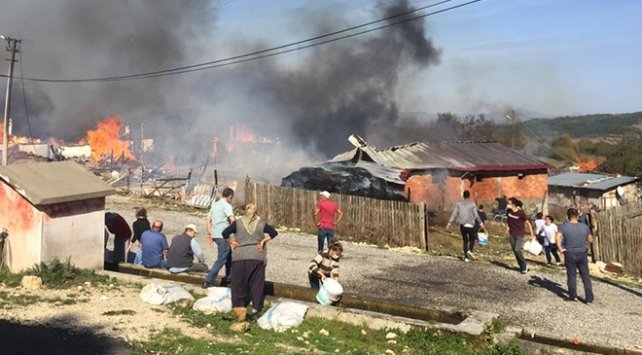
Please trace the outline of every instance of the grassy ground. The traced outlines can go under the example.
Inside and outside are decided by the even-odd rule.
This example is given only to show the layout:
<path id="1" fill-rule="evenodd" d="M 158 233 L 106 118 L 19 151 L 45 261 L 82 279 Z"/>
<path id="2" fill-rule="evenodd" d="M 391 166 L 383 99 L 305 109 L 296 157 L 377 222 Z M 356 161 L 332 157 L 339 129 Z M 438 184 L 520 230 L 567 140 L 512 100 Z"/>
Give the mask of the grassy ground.
<path id="1" fill-rule="evenodd" d="M 495 322 L 482 337 L 473 337 L 435 331 L 415 330 L 405 333 L 394 330 L 371 330 L 364 326 L 355 326 L 318 317 L 306 318 L 300 327 L 281 333 L 262 330 L 254 323 L 248 332 L 241 334 L 231 332 L 228 328 L 234 322 L 229 314 L 206 315 L 190 308 L 171 307 L 171 316 L 182 319 L 212 335 L 206 339 L 193 337 L 179 329 L 150 330 L 151 340 L 132 343 L 132 352 L 136 354 L 158 353 L 163 354 L 227 354 L 231 353 L 268 354 L 321 352 L 327 353 L 362 354 L 520 354 L 519 350 L 514 344 L 504 347 L 493 344 L 494 334 L 501 330 L 501 323 Z M 94 287 L 114 289 L 116 280 L 90 271 L 75 268 L 72 264 L 55 261 L 48 265 L 40 265 L 19 274 L 13 274 L 0 269 L 0 282 L 10 289 L 0 292 L 0 307 L 8 308 L 46 302 L 55 305 L 71 305 L 87 302 L 83 287 L 90 284 Z M 25 274 L 42 277 L 46 289 L 69 289 L 63 297 L 48 297 L 42 292 L 25 294 L 13 291 Z M 103 316 L 119 316 L 136 314 L 133 310 L 104 311 Z M 198 298 L 204 295 L 197 291 L 193 294 Z M 130 284 L 120 284 L 126 288 Z"/>
<path id="2" fill-rule="evenodd" d="M 107 276 L 98 274 L 92 271 L 77 268 L 68 261 L 63 263 L 55 259 L 52 263 L 36 265 L 30 269 L 19 273 L 11 273 L 5 269 L 0 269 L 0 282 L 9 287 L 14 287 L 19 286 L 23 276 L 37 276 L 41 278 L 45 287 L 52 289 L 66 289 L 83 285 L 87 283 L 106 286 L 111 284 L 113 288 L 117 283 L 117 279 L 111 279 Z"/>
<path id="3" fill-rule="evenodd" d="M 133 351 L 136 354 L 160 353 L 169 354 L 201 354 L 214 353 L 218 354 L 245 353 L 251 354 L 310 353 L 375 354 L 522 354 L 516 345 L 503 346 L 495 345 L 492 341 L 494 332 L 499 330 L 497 326 L 489 328 L 483 337 L 470 337 L 438 331 L 412 330 L 405 334 L 395 330 L 370 330 L 364 326 L 360 327 L 316 317 L 306 318 L 301 326 L 281 333 L 263 330 L 254 323 L 248 332 L 240 334 L 231 332 L 228 328 L 233 322 L 227 315 L 208 315 L 189 309 L 173 308 L 174 315 L 189 321 L 196 326 L 208 329 L 217 340 L 195 339 L 177 329 L 165 329 L 152 336 L 152 341 L 135 343 Z"/>
<path id="4" fill-rule="evenodd" d="M 483 246 L 479 245 L 475 246 L 474 253 L 477 262 L 482 261 L 491 263 L 502 267 L 517 268 L 517 264 L 509 244 L 503 224 L 499 222 L 489 221 L 486 226 L 489 232 L 488 244 Z M 457 227 L 452 227 L 447 231 L 443 226 L 435 225 L 429 229 L 429 251 L 430 255 L 447 256 L 463 259 L 463 244 L 461 235 Z M 642 289 L 642 279 L 626 275 L 606 274 L 600 274 L 592 273 L 591 276 L 595 279 L 618 284 L 637 289 Z M 565 269 L 563 265 L 563 259 L 561 266 L 550 266 L 546 264 L 545 256 L 534 256 L 524 251 L 524 255 L 529 262 L 529 269 L 547 273 L 565 273 Z"/>

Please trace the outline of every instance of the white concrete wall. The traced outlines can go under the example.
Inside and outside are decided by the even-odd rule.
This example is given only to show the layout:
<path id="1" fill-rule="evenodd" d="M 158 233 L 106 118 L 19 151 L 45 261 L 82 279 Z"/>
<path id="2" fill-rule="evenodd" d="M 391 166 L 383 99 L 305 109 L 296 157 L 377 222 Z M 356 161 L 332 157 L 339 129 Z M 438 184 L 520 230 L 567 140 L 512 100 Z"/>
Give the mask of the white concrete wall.
<path id="1" fill-rule="evenodd" d="M 102 270 L 104 263 L 104 209 L 102 210 L 52 218 L 46 215 L 44 221 L 44 236 L 42 252 L 42 261 L 48 263 L 55 259 L 65 262 L 68 258 L 76 267 L 93 270 Z"/>
<path id="2" fill-rule="evenodd" d="M 3 182 L 0 181 L 0 228 L 7 228 L 9 235 L 5 242 L 3 254 L 3 264 L 6 265 L 11 272 L 19 272 L 40 263 L 42 252 L 42 238 L 43 214 L 14 190 Z"/>

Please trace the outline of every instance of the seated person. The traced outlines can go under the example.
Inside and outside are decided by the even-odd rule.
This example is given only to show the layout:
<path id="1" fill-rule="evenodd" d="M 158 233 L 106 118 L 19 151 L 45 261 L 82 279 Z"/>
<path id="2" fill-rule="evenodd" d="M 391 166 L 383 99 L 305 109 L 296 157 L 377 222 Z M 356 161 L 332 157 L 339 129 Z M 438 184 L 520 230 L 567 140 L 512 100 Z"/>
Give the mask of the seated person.
<path id="1" fill-rule="evenodd" d="M 143 232 L 139 240 L 142 251 L 142 265 L 148 268 L 160 268 L 165 267 L 165 259 L 169 248 L 166 236 L 161 232 L 163 227 L 163 221 L 157 220 L 152 223 L 151 230 Z"/>
<path id="2" fill-rule="evenodd" d="M 207 272 L 208 268 L 205 264 L 205 257 L 202 249 L 195 238 L 198 233 L 196 226 L 193 224 L 188 224 L 185 229 L 184 233 L 173 238 L 169 249 L 166 266 L 171 273 L 178 273 L 191 271 L 202 272 Z M 199 262 L 195 264 L 193 261 L 195 255 Z"/>
<path id="3" fill-rule="evenodd" d="M 318 253 L 316 257 L 311 261 L 308 272 L 309 274 L 310 287 L 314 289 L 319 289 L 321 283 L 323 283 L 327 277 L 329 277 L 339 282 L 339 275 L 338 271 L 339 265 L 339 260 L 342 254 L 343 250 L 341 243 L 335 242 L 330 245 L 328 250 L 323 252 Z"/>

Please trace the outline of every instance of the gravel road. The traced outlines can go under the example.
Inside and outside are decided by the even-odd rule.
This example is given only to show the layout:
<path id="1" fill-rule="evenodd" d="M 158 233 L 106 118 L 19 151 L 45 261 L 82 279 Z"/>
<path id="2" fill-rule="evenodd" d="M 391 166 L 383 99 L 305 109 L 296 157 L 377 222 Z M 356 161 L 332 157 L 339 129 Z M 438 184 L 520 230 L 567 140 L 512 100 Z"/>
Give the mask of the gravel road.
<path id="1" fill-rule="evenodd" d="M 432 307 L 449 307 L 463 311 L 480 310 L 499 313 L 506 324 L 515 325 L 540 334 L 571 339 L 576 337 L 583 341 L 642 350 L 642 290 L 598 281 L 592 282 L 596 301 L 590 305 L 579 302 L 565 302 L 562 297 L 566 291 L 566 277 L 562 271 L 532 271 L 524 276 L 514 269 L 515 261 L 509 258 L 506 263 L 465 263 L 457 259 L 399 250 L 380 249 L 372 246 L 347 243 L 341 263 L 342 283 L 347 292 L 385 298 L 390 300 Z M 316 236 L 289 232 L 284 232 L 269 243 L 267 279 L 271 281 L 306 286 L 307 282 L 306 272 L 309 261 L 316 254 Z M 165 221 L 165 232 L 169 240 L 175 235 L 180 234 L 187 223 L 194 223 L 205 231 L 205 215 L 168 210 L 161 207 L 150 207 L 149 218 Z M 127 220 L 134 221 L 134 207 L 142 202 L 119 196 L 107 198 L 107 208 L 122 214 Z M 207 246 L 205 232 L 197 238 L 204 248 L 210 265 L 216 254 L 216 245 Z M 578 280 L 578 295 L 583 296 L 582 280 Z"/>

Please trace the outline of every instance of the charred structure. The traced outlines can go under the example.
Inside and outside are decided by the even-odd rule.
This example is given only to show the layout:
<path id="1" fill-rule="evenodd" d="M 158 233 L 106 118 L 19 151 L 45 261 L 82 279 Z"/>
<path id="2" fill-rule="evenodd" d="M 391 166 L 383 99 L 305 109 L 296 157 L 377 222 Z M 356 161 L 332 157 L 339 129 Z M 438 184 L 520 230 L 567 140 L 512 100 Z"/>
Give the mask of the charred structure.
<path id="1" fill-rule="evenodd" d="M 370 146 L 364 139 L 354 134 L 348 139 L 356 148 L 337 156 L 317 169 L 305 168 L 285 178 L 282 185 L 357 194 L 363 192 L 367 196 L 384 198 L 389 194 L 387 189 L 402 191 L 404 198 L 416 203 L 426 203 L 429 208 L 449 207 L 459 201 L 464 190 L 469 190 L 476 203 L 493 204 L 496 198 L 504 195 L 517 197 L 527 202 L 542 203 L 547 192 L 548 169 L 552 167 L 529 155 L 494 142 L 452 142 L 416 143 L 380 150 Z M 373 181 L 386 181 L 383 185 L 370 184 L 371 190 L 383 186 L 383 190 L 375 193 L 370 190 L 359 191 L 353 181 L 359 181 L 357 177 L 346 178 L 345 174 L 365 170 Z M 333 171 L 327 167 L 332 167 L 335 172 L 329 175 L 329 180 L 319 182 L 319 175 L 310 174 L 320 169 Z"/>

